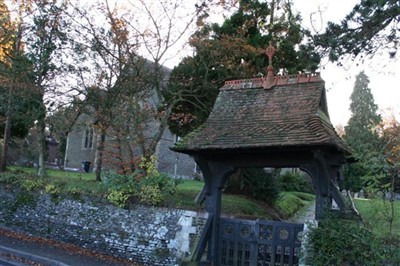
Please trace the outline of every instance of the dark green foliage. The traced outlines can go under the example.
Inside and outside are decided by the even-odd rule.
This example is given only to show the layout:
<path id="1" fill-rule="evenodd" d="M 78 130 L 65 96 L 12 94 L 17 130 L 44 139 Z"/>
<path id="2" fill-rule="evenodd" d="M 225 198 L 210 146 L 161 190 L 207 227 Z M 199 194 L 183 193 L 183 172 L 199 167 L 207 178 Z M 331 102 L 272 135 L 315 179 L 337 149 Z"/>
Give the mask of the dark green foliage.
<path id="1" fill-rule="evenodd" d="M 381 122 L 381 117 L 377 113 L 379 107 L 375 104 L 373 95 L 369 86 L 369 78 L 364 72 L 360 72 L 356 77 L 356 79 L 353 91 L 350 97 L 351 102 L 350 106 L 350 110 L 352 114 L 347 126 L 345 128 L 345 139 L 351 146 L 356 155 L 361 159 L 371 157 L 366 151 L 373 152 L 379 150 L 379 141 L 377 133 L 374 130 L 377 125 Z"/>
<path id="2" fill-rule="evenodd" d="M 182 95 L 182 99 L 176 102 L 172 109 L 172 112 L 168 120 L 169 127 L 172 132 L 181 136 L 185 136 L 196 128 L 198 128 L 207 118 L 212 109 L 215 100 L 218 94 L 218 88 L 223 85 L 221 81 L 215 81 L 219 77 L 214 75 L 216 71 L 210 71 L 206 68 L 202 67 L 201 61 L 196 58 L 187 57 L 178 66 L 173 69 L 171 76 L 168 90 L 164 91 L 165 97 L 168 102 L 178 95 Z M 208 82 L 209 75 L 213 81 Z M 205 79 L 201 79 L 201 77 L 205 77 Z"/>
<path id="3" fill-rule="evenodd" d="M 32 84 L 34 79 L 31 69 L 33 64 L 24 56 L 18 56 L 13 59 L 13 67 L 11 68 L 7 65 L 0 62 L 0 71 L 9 79 L 14 79 L 15 84 L 13 85 L 10 83 L 3 87 L 0 83 L 0 120 L 5 120 L 7 112 L 11 112 L 12 119 L 11 130 L 11 137 L 18 138 L 22 138 L 26 137 L 36 118 L 36 114 L 39 107 L 39 102 L 40 96 L 37 89 Z M 3 138 L 5 123 L 0 123 L 0 137 Z"/>
<path id="4" fill-rule="evenodd" d="M 35 191 L 43 188 L 44 186 L 44 180 L 33 175 L 24 173 L 23 171 L 6 171 L 8 172 L 4 172 L 0 173 L 0 184 L 6 188 L 19 189 L 21 189 L 27 192 Z"/>
<path id="5" fill-rule="evenodd" d="M 4 172 L 0 173 L 0 184 L 6 188 L 13 187 L 19 184 L 24 175 L 17 172 Z"/>
<path id="6" fill-rule="evenodd" d="M 169 125 L 172 132 L 181 136 L 185 135 L 204 123 L 211 111 L 218 93 L 218 89 L 223 85 L 226 80 L 251 78 L 264 75 L 268 60 L 264 52 L 270 41 L 279 48 L 274 57 L 273 64 L 276 69 L 285 68 L 290 74 L 305 70 L 314 71 L 321 60 L 315 51 L 314 46 L 303 40 L 303 34 L 300 30 L 301 17 L 292 13 L 290 3 L 273 1 L 254 1 L 239 1 L 240 6 L 237 11 L 224 21 L 222 25 L 214 24 L 204 24 L 191 36 L 190 43 L 195 52 L 194 56 L 186 57 L 171 73 L 169 93 L 166 97 L 167 101 L 176 101 L 169 119 Z"/>
<path id="7" fill-rule="evenodd" d="M 13 171 L 11 172 L 4 172 L 0 173 L 0 187 L 7 189 L 11 189 L 16 192 L 16 197 L 13 203 L 8 209 L 11 213 L 17 211 L 19 207 L 26 206 L 35 206 L 37 198 L 34 192 L 42 184 L 41 180 L 40 180 L 21 171 Z"/>
<path id="8" fill-rule="evenodd" d="M 351 102 L 350 108 L 352 115 L 345 129 L 345 133 L 344 140 L 349 144 L 353 151 L 353 156 L 357 161 L 357 163 L 345 166 L 345 172 L 347 180 L 342 184 L 345 188 L 354 191 L 359 191 L 364 184 L 369 180 L 368 176 L 375 176 L 379 174 L 382 165 L 380 158 L 382 154 L 383 148 L 376 129 L 377 125 L 381 122 L 381 117 L 377 114 L 378 106 L 374 103 L 374 99 L 369 87 L 369 79 L 363 71 L 356 76 L 356 80 L 353 91 L 350 98 Z"/>
<path id="9" fill-rule="evenodd" d="M 27 41 L 28 50 L 27 55 L 33 64 L 33 70 L 35 78 L 35 84 L 43 90 L 46 84 L 45 83 L 50 79 L 62 68 L 54 63 L 55 58 L 60 57 L 59 53 L 66 43 L 67 33 L 63 31 L 68 28 L 65 20 L 64 11 L 66 7 L 65 3 L 42 1 L 37 1 L 35 2 L 37 13 L 34 14 L 32 23 L 27 27 L 33 34 L 30 35 Z"/>
<path id="10" fill-rule="evenodd" d="M 359 4 L 355 5 L 352 11 L 342 20 L 340 24 L 332 23 L 328 23 L 325 33 L 315 36 L 315 43 L 324 49 L 324 51 L 329 57 L 331 61 L 337 61 L 342 55 L 347 54 L 356 56 L 361 53 L 370 54 L 374 54 L 378 48 L 388 46 L 396 47 L 400 34 L 398 26 L 400 19 L 400 6 L 398 0 L 362 0 Z M 397 47 L 394 51 L 389 51 L 389 57 L 395 57 Z"/>
<path id="11" fill-rule="evenodd" d="M 233 176 L 228 180 L 225 192 L 235 194 L 240 194 L 252 197 L 259 200 L 263 201 L 267 203 L 274 203 L 279 195 L 279 191 L 278 186 L 276 181 L 276 177 L 277 173 L 275 171 L 271 172 L 267 172 L 262 168 L 244 168 L 239 171 L 239 173 Z"/>
<path id="12" fill-rule="evenodd" d="M 312 228 L 308 235 L 308 240 L 306 244 L 307 256 L 307 264 L 316 266 L 335 265 L 358 265 L 362 266 L 373 265 L 382 265 L 382 257 L 379 240 L 369 231 L 352 222 L 348 221 L 333 219 L 320 221 L 318 228 Z"/>
<path id="13" fill-rule="evenodd" d="M 20 207 L 27 206 L 34 207 L 36 204 L 37 200 L 34 194 L 30 192 L 22 191 L 17 194 L 14 204 L 10 207 L 10 211 L 13 212 L 17 211 Z"/>
<path id="14" fill-rule="evenodd" d="M 285 173 L 278 176 L 278 185 L 280 190 L 283 191 L 296 191 L 300 192 L 313 193 L 313 190 L 312 185 L 310 181 L 310 178 L 304 174 L 298 173 L 289 172 L 285 172 Z"/>
<path id="15" fill-rule="evenodd" d="M 354 162 L 356 163 L 346 164 L 344 168 L 344 172 L 345 179 L 340 182 L 340 186 L 343 188 L 347 190 L 352 190 L 350 191 L 356 192 L 360 191 L 363 187 L 363 176 L 367 176 L 368 175 L 368 171 L 363 163 L 359 162 Z"/>
<path id="16" fill-rule="evenodd" d="M 104 172 L 102 176 L 102 181 L 109 189 L 113 189 L 120 190 L 126 187 L 135 188 L 136 184 L 135 177 L 135 175 L 121 175 L 117 173 L 112 171 L 107 171 L 109 172 Z"/>
<path id="17" fill-rule="evenodd" d="M 380 251 L 382 252 L 383 260 L 382 266 L 383 265 L 400 265 L 400 238 L 390 237 L 385 237 L 381 239 Z"/>

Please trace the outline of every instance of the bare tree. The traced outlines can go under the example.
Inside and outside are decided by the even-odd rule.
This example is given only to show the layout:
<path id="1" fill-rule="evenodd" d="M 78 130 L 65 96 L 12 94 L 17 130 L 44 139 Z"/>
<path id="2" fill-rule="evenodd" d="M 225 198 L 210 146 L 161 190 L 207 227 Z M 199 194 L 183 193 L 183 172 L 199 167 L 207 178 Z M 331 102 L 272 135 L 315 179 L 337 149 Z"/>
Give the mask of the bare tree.
<path id="1" fill-rule="evenodd" d="M 111 4 L 107 1 L 101 1 L 88 6 L 75 5 L 73 18 L 75 19 L 77 37 L 74 45 L 77 49 L 77 58 L 81 61 L 90 62 L 75 69 L 80 81 L 78 88 L 80 94 L 84 96 L 96 121 L 95 125 L 100 133 L 97 142 L 97 149 L 95 162 L 96 176 L 99 181 L 103 160 L 105 135 L 113 130 L 119 143 L 125 143 L 126 153 L 133 157 L 138 155 L 149 156 L 153 154 L 160 139 L 167 125 L 167 119 L 174 100 L 166 102 L 164 94 L 170 71 L 165 65 L 166 61 L 173 55 L 172 50 L 183 40 L 196 18 L 198 11 L 185 15 L 185 21 L 181 14 L 184 2 L 179 0 L 173 1 L 128 1 L 123 5 Z"/>
<path id="2" fill-rule="evenodd" d="M 30 5 L 30 12 L 27 21 L 27 36 L 26 40 L 27 48 L 27 55 L 33 64 L 34 83 L 38 89 L 40 94 L 39 103 L 40 106 L 37 113 L 37 126 L 39 138 L 39 164 L 38 176 L 45 176 L 46 129 L 46 117 L 47 113 L 46 100 L 46 94 L 58 88 L 55 79 L 62 70 L 62 62 L 59 61 L 62 56 L 61 52 L 66 40 L 66 35 L 65 31 L 67 28 L 65 21 L 66 17 L 64 12 L 67 7 L 66 2 L 62 1 L 47 1 L 33 0 Z"/>

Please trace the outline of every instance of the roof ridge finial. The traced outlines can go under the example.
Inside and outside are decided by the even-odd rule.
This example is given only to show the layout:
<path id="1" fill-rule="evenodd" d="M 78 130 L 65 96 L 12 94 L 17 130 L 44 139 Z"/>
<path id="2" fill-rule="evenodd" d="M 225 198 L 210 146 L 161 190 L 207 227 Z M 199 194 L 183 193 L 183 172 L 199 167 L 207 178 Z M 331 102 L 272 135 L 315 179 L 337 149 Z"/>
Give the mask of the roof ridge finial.
<path id="1" fill-rule="evenodd" d="M 265 51 L 269 59 L 269 64 L 267 68 L 267 74 L 266 81 L 263 85 L 263 87 L 268 89 L 272 87 L 274 82 L 274 77 L 275 77 L 274 73 L 274 69 L 272 65 L 272 58 L 276 51 L 276 48 L 272 46 L 272 41 L 270 41 L 268 46 Z"/>
<path id="2" fill-rule="evenodd" d="M 273 45 L 272 47 L 272 41 L 269 41 L 269 45 L 266 49 L 265 52 L 267 55 L 269 59 L 269 64 L 268 66 L 272 67 L 272 60 L 274 53 L 275 55 L 276 49 Z"/>

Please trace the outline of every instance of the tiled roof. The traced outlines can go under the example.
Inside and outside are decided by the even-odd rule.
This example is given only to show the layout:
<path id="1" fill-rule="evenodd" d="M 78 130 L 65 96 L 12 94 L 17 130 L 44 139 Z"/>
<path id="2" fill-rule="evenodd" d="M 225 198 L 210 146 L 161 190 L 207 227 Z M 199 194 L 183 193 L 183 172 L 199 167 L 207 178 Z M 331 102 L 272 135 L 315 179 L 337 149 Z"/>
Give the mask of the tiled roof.
<path id="1" fill-rule="evenodd" d="M 305 79 L 292 82 L 288 79 L 279 81 L 270 90 L 262 86 L 263 79 L 255 79 L 247 81 L 229 82 L 221 89 L 211 114 L 203 126 L 177 143 L 172 149 L 176 151 L 187 153 L 193 153 L 204 150 L 253 149 L 290 148 L 316 146 L 328 146 L 349 154 L 349 149 L 336 133 L 329 120 L 326 105 L 324 83 L 321 79 L 315 80 Z"/>

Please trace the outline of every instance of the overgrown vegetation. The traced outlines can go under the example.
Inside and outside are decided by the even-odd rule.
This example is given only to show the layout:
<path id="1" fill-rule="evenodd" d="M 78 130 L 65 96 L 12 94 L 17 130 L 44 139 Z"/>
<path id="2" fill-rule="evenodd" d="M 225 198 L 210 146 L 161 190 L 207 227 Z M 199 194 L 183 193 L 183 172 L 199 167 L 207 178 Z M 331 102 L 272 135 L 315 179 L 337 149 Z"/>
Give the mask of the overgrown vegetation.
<path id="1" fill-rule="evenodd" d="M 391 209 L 387 200 L 377 199 L 356 199 L 355 204 L 361 215 L 363 220 L 359 223 L 339 219 L 336 217 L 331 217 L 319 223 L 319 227 L 311 229 L 306 247 L 307 251 L 307 264 L 313 265 L 400 265 L 400 217 L 396 215 L 390 229 Z M 397 214 L 400 210 L 400 202 L 394 202 L 395 211 Z"/>
<path id="2" fill-rule="evenodd" d="M 7 189 L 14 189 L 18 188 L 24 191 L 36 192 L 37 191 L 56 191 L 58 196 L 66 196 L 70 195 L 81 196 L 95 196 L 103 197 L 107 190 L 104 184 L 99 182 L 95 182 L 94 174 L 88 173 L 64 172 L 64 171 L 48 169 L 46 177 L 37 177 L 36 174 L 37 169 L 24 167 L 10 167 L 9 171 L 0 174 L 0 184 Z"/>
<path id="3" fill-rule="evenodd" d="M 131 200 L 135 199 L 141 203 L 148 204 L 155 206 L 159 206 L 168 201 L 168 198 L 173 196 L 176 191 L 176 187 L 180 180 L 169 178 L 167 174 L 161 173 L 156 168 L 156 156 L 151 156 L 149 160 L 143 159 L 140 165 L 140 169 L 146 169 L 144 170 L 138 170 L 129 175 L 122 175 L 112 172 L 105 173 L 103 179 L 105 184 L 109 191 L 109 193 L 107 197 L 109 201 L 120 207 L 126 207 Z"/>
<path id="4" fill-rule="evenodd" d="M 342 220 L 332 217 L 319 223 L 319 227 L 313 227 L 308 234 L 308 240 L 306 244 L 307 256 L 307 264 L 316 266 L 323 265 L 400 265 L 400 241 L 393 238 L 383 238 L 378 236 L 366 228 L 354 222 Z"/>
<path id="5" fill-rule="evenodd" d="M 310 265 L 375 265 L 379 264 L 379 257 L 374 250 L 377 250 L 378 246 L 372 234 L 367 230 L 355 224 L 334 219 L 330 219 L 319 223 L 318 227 L 312 229 L 308 236 L 309 237 L 307 251 Z"/>
<path id="6" fill-rule="evenodd" d="M 137 203 L 159 206 L 166 206 L 192 210 L 203 210 L 204 206 L 197 205 L 194 200 L 205 184 L 201 181 L 195 180 L 176 180 L 158 172 L 155 167 L 155 158 L 142 161 L 141 168 L 146 170 L 138 171 L 130 175 L 120 175 L 114 172 L 103 173 L 102 182 L 96 182 L 94 173 L 67 172 L 48 169 L 46 177 L 42 178 L 35 176 L 36 170 L 33 168 L 11 167 L 11 171 L 0 174 L 0 183 L 7 188 L 29 188 L 33 191 L 42 191 L 54 197 L 71 197 L 75 199 L 83 199 L 88 196 L 100 199 L 105 199 L 119 207 L 128 207 Z M 313 195 L 295 192 L 286 192 L 276 196 L 274 203 L 268 203 L 264 201 L 255 199 L 250 196 L 231 194 L 224 191 L 222 199 L 222 211 L 226 214 L 242 217 L 253 217 L 269 219 L 281 219 L 290 215 L 313 201 Z"/>
<path id="7" fill-rule="evenodd" d="M 0 174 L 0 183 L 4 185 L 8 188 L 19 188 L 24 191 L 34 192 L 37 191 L 43 191 L 53 197 L 64 197 L 71 196 L 76 199 L 82 196 L 94 196 L 100 198 L 106 197 L 112 203 L 120 207 L 126 207 L 131 203 L 137 202 L 156 206 L 167 205 L 171 197 L 175 194 L 177 185 L 181 181 L 170 178 L 167 174 L 159 173 L 156 167 L 156 157 L 152 156 L 148 159 L 142 159 L 139 170 L 130 175 L 122 175 L 111 171 L 103 174 L 103 178 L 104 182 L 95 182 L 95 174 L 87 173 L 76 173 L 53 170 L 48 171 L 48 176 L 39 178 L 35 175 L 35 168 L 18 168 L 14 167 L 12 171 Z"/>

